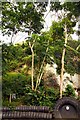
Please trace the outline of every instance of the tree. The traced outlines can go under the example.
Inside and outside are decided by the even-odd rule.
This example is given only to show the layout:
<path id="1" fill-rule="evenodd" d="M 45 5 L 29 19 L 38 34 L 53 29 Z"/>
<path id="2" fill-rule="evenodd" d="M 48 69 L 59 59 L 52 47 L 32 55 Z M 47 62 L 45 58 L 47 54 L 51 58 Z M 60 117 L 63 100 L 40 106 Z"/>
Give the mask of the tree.
<path id="1" fill-rule="evenodd" d="M 34 90 L 38 89 L 37 88 L 40 84 L 43 74 L 44 70 L 43 71 L 45 61 L 46 59 L 46 55 L 48 51 L 49 43 L 49 39 L 50 39 L 48 35 L 49 34 L 43 34 L 39 36 L 40 35 L 33 34 L 30 40 L 29 41 L 29 46 L 31 50 L 32 56 L 32 67 L 31 72 L 32 70 L 31 74 L 32 72 L 31 76 L 32 80 L 32 90 L 36 89 Z M 35 73 L 36 85 L 34 85 L 34 84 L 34 75 Z M 38 62 L 38 67 L 37 64 L 34 63 Z M 42 57 L 41 55 L 42 53 Z"/>
<path id="2" fill-rule="evenodd" d="M 71 74 L 73 74 L 78 71 L 75 69 L 80 61 L 79 57 L 77 57 L 77 56 L 79 49 L 79 45 L 77 41 L 76 42 L 77 44 L 75 49 L 75 46 L 71 44 L 73 41 L 68 42 L 67 40 L 71 37 L 68 36 L 74 32 L 73 29 L 74 25 L 75 26 L 77 18 L 76 17 L 76 12 L 73 10 L 70 9 L 74 7 L 78 10 L 79 6 L 78 6 L 80 3 L 74 3 L 76 4 L 70 3 L 66 3 L 62 4 L 58 3 L 52 3 L 50 4 L 54 7 L 50 9 L 53 9 L 57 11 L 59 10 L 63 10 L 65 11 L 61 13 L 66 13 L 66 16 L 59 16 L 59 18 L 60 18 L 58 22 L 53 22 L 51 27 L 49 31 L 38 35 L 35 33 L 39 33 L 43 26 L 42 24 L 43 20 L 42 17 L 43 13 L 40 13 L 44 10 L 42 9 L 45 8 L 46 4 L 42 4 L 44 5 L 38 3 L 32 4 L 34 3 L 20 3 L 20 2 L 13 5 L 12 3 L 1 3 L 3 4 L 2 15 L 3 15 L 2 20 L 2 27 L 3 33 L 9 34 L 13 36 L 12 34 L 14 34 L 19 31 L 24 32 L 29 32 L 29 34 L 33 34 L 32 35 L 30 39 L 27 39 L 26 43 L 21 46 L 18 45 L 17 47 L 12 45 L 10 46 L 4 46 L 3 55 L 4 53 L 3 59 L 4 71 L 14 71 L 20 68 L 20 64 L 21 65 L 25 63 L 28 67 L 29 68 L 30 67 L 32 71 L 32 89 L 37 89 L 41 82 L 42 77 L 44 70 L 44 65 L 48 62 L 50 61 L 50 57 L 53 57 L 55 63 L 57 63 L 58 67 L 57 69 L 59 74 L 61 74 L 61 81 L 63 81 L 63 76 L 64 72 L 68 71 Z M 61 92 L 60 92 L 62 95 L 62 88 L 61 86 Z M 77 63 L 75 63 L 75 60 L 77 60 Z M 62 58 L 62 62 L 61 64 L 61 60 Z M 71 54 L 71 59 L 70 57 Z M 74 65 L 74 70 L 73 68 Z M 71 68 L 70 70 L 68 69 Z M 39 10 L 38 8 L 39 6 Z M 6 64 L 7 62 L 7 66 Z M 12 69 L 11 67 L 12 65 Z"/>
<path id="3" fill-rule="evenodd" d="M 1 28 L 4 35 L 6 34 L 10 36 L 11 35 L 12 35 L 11 39 L 11 43 L 13 42 L 12 40 L 13 36 L 19 32 L 28 32 L 39 33 L 40 31 L 43 27 L 42 21 L 43 22 L 41 10 L 40 12 L 37 7 L 37 4 L 32 3 L 28 2 L 27 3 L 23 2 L 18 2 L 14 4 L 14 3 L 7 2 L 3 2 L 2 5 L 2 26 Z"/>
<path id="4" fill-rule="evenodd" d="M 78 55 L 79 54 L 78 51 L 77 51 L 66 44 L 68 44 L 68 36 L 72 33 L 73 33 L 72 27 L 75 25 L 74 22 L 72 22 L 67 16 L 60 22 L 53 22 L 52 26 L 50 30 L 50 32 L 55 44 L 57 44 L 58 43 L 58 48 L 54 47 L 53 46 L 53 50 L 56 52 L 53 52 L 57 55 L 57 50 L 58 52 L 58 57 L 56 58 L 60 59 L 59 58 L 61 59 L 61 64 L 59 59 L 58 62 L 59 60 L 58 64 L 58 68 L 61 68 L 60 72 L 61 76 L 61 80 L 60 84 L 61 82 L 60 87 L 60 97 L 62 97 L 62 90 L 63 86 L 62 88 L 63 82 L 63 77 L 65 70 L 66 72 L 65 66 L 68 66 L 66 65 L 65 64 L 65 60 L 66 48 L 71 48 L 69 50 L 73 51 L 74 53 L 74 50 L 77 54 Z M 59 45 L 59 41 L 61 41 L 61 44 Z M 59 47 L 63 47 L 61 48 L 63 50 L 59 50 L 61 49 Z M 69 73 L 72 73 L 72 71 L 69 71 Z"/>
<path id="5" fill-rule="evenodd" d="M 62 54 L 62 57 L 61 60 L 62 58 L 61 62 L 62 66 L 61 71 L 61 78 L 60 93 L 60 97 L 62 97 L 62 85 L 64 70 L 64 59 L 65 55 L 67 42 L 68 38 L 68 32 L 70 32 L 70 33 L 71 35 L 71 33 L 70 30 L 71 31 L 71 28 L 76 25 L 75 24 L 78 20 L 78 18 L 80 13 L 80 9 L 79 8 L 80 2 L 74 2 L 76 3 L 68 2 L 64 2 L 63 4 L 59 3 L 53 3 L 51 4 L 51 8 L 52 12 L 54 10 L 57 12 L 59 10 L 63 11 L 62 10 L 65 12 L 66 16 L 60 16 L 58 13 L 58 16 L 61 21 L 63 17 L 64 17 L 64 18 L 66 22 L 65 23 L 65 27 L 64 25 L 65 31 L 64 29 L 65 33 L 65 42 Z M 67 46 L 69 48 L 71 48 L 70 50 L 74 49 L 73 48 Z M 72 25 L 71 21 L 75 21 L 74 22 Z M 76 51 L 76 52 L 78 51 L 74 50 L 72 51 Z"/>

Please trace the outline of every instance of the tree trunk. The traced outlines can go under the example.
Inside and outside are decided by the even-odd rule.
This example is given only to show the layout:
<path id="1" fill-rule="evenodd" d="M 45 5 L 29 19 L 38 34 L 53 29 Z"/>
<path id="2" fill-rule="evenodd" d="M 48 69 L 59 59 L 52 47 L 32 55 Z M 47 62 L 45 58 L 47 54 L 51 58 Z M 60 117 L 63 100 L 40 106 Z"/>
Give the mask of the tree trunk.
<path id="1" fill-rule="evenodd" d="M 62 64 L 61 70 L 60 83 L 60 98 L 62 98 L 63 85 L 64 73 L 64 61 L 66 49 L 67 39 L 67 26 L 65 22 L 64 34 L 65 32 L 65 42 L 62 54 L 61 64 Z"/>
<path id="2" fill-rule="evenodd" d="M 9 101 L 11 104 L 11 99 L 12 95 L 10 93 Z"/>
<path id="3" fill-rule="evenodd" d="M 34 90 L 34 51 L 32 49 L 32 90 Z"/>
<path id="4" fill-rule="evenodd" d="M 61 71 L 60 84 L 60 98 L 62 98 L 63 85 L 63 81 L 64 73 L 64 61 L 65 51 L 65 47 L 63 50 L 61 63 L 62 64 Z"/>
<path id="5" fill-rule="evenodd" d="M 38 86 L 40 85 L 41 79 L 43 75 L 44 70 L 43 69 L 44 64 L 46 57 L 46 55 L 45 55 L 42 62 L 39 73 L 37 78 L 35 90 L 36 91 Z M 49 48 L 47 46 L 46 53 L 47 53 Z M 48 43 L 49 45 L 49 40 Z"/>
<path id="6" fill-rule="evenodd" d="M 33 49 L 34 43 L 31 45 L 30 41 L 29 44 L 32 54 L 32 65 L 31 76 L 31 80 L 32 86 L 32 90 L 34 90 L 34 50 Z"/>

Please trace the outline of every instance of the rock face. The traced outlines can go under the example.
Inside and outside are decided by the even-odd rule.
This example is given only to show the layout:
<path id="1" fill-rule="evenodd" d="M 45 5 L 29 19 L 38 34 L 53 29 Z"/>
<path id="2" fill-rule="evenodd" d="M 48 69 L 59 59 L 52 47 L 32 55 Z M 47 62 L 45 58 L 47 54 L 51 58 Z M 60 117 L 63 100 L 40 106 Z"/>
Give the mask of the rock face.
<path id="1" fill-rule="evenodd" d="M 58 75 L 56 71 L 57 65 L 55 64 L 47 64 L 45 68 L 44 74 L 43 78 L 45 87 L 52 87 L 56 88 L 60 86 L 60 75 Z M 80 89 L 80 75 L 76 74 L 75 73 L 72 77 L 70 74 L 66 73 L 64 73 L 63 87 L 63 91 L 65 91 L 65 89 L 68 84 L 72 85 L 74 89 L 79 89 L 78 88 Z M 79 93 L 75 90 L 76 95 Z M 80 94 L 80 90 L 79 91 Z"/>
<path id="2" fill-rule="evenodd" d="M 44 80 L 44 86 L 47 87 L 52 87 L 56 88 L 59 87 L 58 82 L 57 84 L 57 79 L 55 75 L 56 74 L 53 74 L 49 72 L 47 73 L 45 73 L 43 78 Z"/>
<path id="3" fill-rule="evenodd" d="M 44 81 L 44 86 L 47 87 L 52 87 L 56 88 L 59 87 L 59 86 L 56 75 L 56 68 L 57 66 L 53 64 L 47 64 L 45 68 L 43 79 Z"/>
<path id="4" fill-rule="evenodd" d="M 80 88 L 80 75 L 78 75 L 78 88 Z"/>
<path id="5" fill-rule="evenodd" d="M 78 96 L 80 96 L 80 75 L 78 75 Z"/>
<path id="6" fill-rule="evenodd" d="M 66 87 L 68 84 L 69 84 L 73 86 L 73 88 L 78 89 L 76 88 L 80 87 L 80 82 L 79 84 L 80 79 L 79 81 L 79 75 L 78 74 L 74 74 L 72 77 L 70 74 L 66 73 L 64 73 L 63 88 L 64 91 Z M 58 75 L 58 82 L 60 86 L 60 75 Z"/>

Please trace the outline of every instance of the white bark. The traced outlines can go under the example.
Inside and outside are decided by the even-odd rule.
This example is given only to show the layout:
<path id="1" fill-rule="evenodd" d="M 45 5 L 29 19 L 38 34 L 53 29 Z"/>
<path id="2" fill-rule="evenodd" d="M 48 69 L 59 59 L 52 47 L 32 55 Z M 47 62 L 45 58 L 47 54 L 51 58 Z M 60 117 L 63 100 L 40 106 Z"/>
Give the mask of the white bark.
<path id="1" fill-rule="evenodd" d="M 66 49 L 67 39 L 67 25 L 65 23 L 64 33 L 65 31 L 65 44 L 63 49 L 61 62 L 62 65 L 61 70 L 60 83 L 60 98 L 62 98 L 63 85 L 64 72 L 64 61 Z"/>
<path id="2" fill-rule="evenodd" d="M 29 44 L 32 54 L 32 69 L 31 72 L 32 70 L 31 75 L 31 80 L 32 86 L 32 90 L 34 90 L 34 50 L 33 49 L 35 40 L 34 39 L 32 46 L 30 41 Z"/>
<path id="3" fill-rule="evenodd" d="M 46 57 L 46 55 L 45 55 L 42 62 L 39 73 L 37 78 L 35 90 L 36 92 L 37 87 L 40 85 L 41 79 L 43 75 L 44 69 L 43 68 Z M 46 53 L 48 52 L 48 48 L 47 46 Z M 48 41 L 48 43 L 49 43 L 49 42 Z"/>
<path id="4" fill-rule="evenodd" d="M 11 104 L 11 99 L 12 95 L 10 93 L 9 101 Z"/>

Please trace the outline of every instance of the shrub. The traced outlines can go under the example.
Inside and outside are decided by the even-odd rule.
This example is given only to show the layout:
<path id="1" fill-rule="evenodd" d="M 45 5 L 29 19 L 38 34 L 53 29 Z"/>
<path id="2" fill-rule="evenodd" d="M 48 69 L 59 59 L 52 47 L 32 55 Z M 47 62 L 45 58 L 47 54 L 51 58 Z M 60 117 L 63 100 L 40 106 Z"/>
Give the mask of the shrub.
<path id="1" fill-rule="evenodd" d="M 17 97 L 19 97 L 25 94 L 25 92 L 27 81 L 26 76 L 20 73 L 10 72 L 12 73 L 8 73 L 4 75 L 6 76 L 3 76 L 2 89 L 3 93 L 2 91 L 3 99 L 4 99 L 8 98 L 10 94 L 16 94 Z"/>
<path id="2" fill-rule="evenodd" d="M 48 107 L 53 108 L 54 105 L 56 101 L 59 97 L 59 90 L 57 89 L 47 88 L 46 90 L 43 86 L 41 87 L 40 87 L 38 91 L 34 91 L 30 89 L 32 88 L 28 87 L 27 86 L 26 93 L 26 94 L 22 99 L 23 104 L 29 105 L 33 105 L 40 106 L 38 105 L 43 106 L 50 106 Z"/>
<path id="3" fill-rule="evenodd" d="M 75 91 L 73 87 L 69 84 L 68 84 L 65 90 L 64 95 L 65 96 L 71 97 L 75 97 L 76 95 L 75 96 Z"/>

